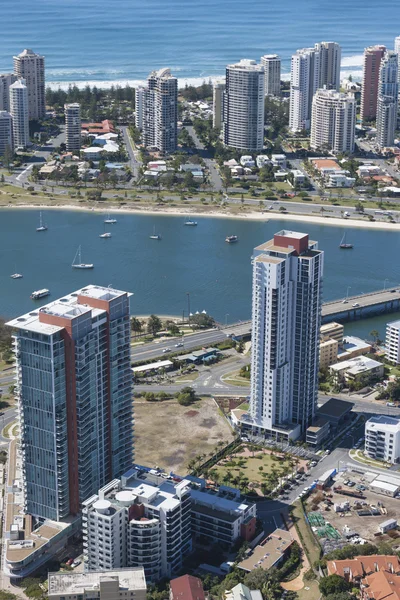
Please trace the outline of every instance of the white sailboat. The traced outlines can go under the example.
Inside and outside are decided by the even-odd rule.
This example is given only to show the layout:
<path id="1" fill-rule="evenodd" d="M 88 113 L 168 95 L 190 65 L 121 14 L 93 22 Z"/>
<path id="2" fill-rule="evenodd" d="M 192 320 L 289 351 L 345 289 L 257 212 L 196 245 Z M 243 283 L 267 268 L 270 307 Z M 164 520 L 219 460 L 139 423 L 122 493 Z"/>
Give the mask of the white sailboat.
<path id="1" fill-rule="evenodd" d="M 153 229 L 153 234 L 149 236 L 151 240 L 152 239 L 157 240 L 161 240 L 161 235 L 157 234 L 156 235 L 156 230 L 155 225 Z"/>
<path id="2" fill-rule="evenodd" d="M 110 214 L 111 213 L 108 213 L 106 219 L 104 219 L 104 223 L 107 224 L 114 224 L 118 221 L 116 219 L 111 217 Z"/>
<path id="3" fill-rule="evenodd" d="M 104 239 L 111 238 L 111 236 L 112 236 L 110 232 L 107 232 L 105 231 L 106 227 L 104 222 L 104 233 L 99 235 L 99 237 Z"/>
<path id="4" fill-rule="evenodd" d="M 45 231 L 49 228 L 47 226 L 43 224 L 42 217 L 42 213 L 40 210 L 40 218 L 39 227 L 36 228 L 36 231 L 39 232 Z"/>
<path id="5" fill-rule="evenodd" d="M 76 269 L 93 269 L 95 264 L 91 263 L 83 263 L 81 257 L 81 246 L 79 246 L 71 266 Z"/>
<path id="6" fill-rule="evenodd" d="M 10 276 L 13 279 L 18 279 L 23 278 L 23 275 L 19 273 L 15 273 Z"/>

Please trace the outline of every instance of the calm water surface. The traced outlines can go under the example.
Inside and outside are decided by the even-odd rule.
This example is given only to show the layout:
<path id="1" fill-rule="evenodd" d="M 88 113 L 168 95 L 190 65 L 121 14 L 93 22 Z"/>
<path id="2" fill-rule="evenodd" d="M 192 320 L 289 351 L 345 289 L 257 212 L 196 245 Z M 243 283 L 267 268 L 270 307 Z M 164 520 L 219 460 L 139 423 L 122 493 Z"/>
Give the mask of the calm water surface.
<path id="1" fill-rule="evenodd" d="M 197 217 L 198 227 L 184 227 L 184 218 L 117 214 L 118 223 L 108 226 L 112 234 L 112 239 L 100 239 L 99 234 L 103 232 L 103 215 L 87 212 L 46 210 L 42 215 L 49 229 L 42 233 L 36 232 L 40 213 L 32 210 L 8 210 L 0 212 L 0 316 L 13 317 L 47 301 L 33 302 L 29 297 L 32 291 L 45 287 L 49 288 L 54 299 L 90 283 L 112 286 L 133 292 L 132 312 L 136 314 L 182 314 L 187 305 L 186 292 L 190 293 L 192 312 L 205 310 L 222 322 L 249 319 L 251 310 L 251 270 L 250 257 L 255 246 L 271 238 L 274 233 L 284 228 L 308 232 L 325 252 L 324 300 L 345 297 L 349 285 L 351 294 L 365 293 L 385 286 L 400 285 L 400 235 L 394 232 L 347 229 L 347 239 L 356 245 L 353 251 L 340 251 L 338 246 L 344 230 L 336 227 L 286 221 L 255 222 L 226 219 Z M 79 244 L 82 244 L 82 261 L 95 263 L 94 271 L 78 271 L 70 267 Z M 224 240 L 229 233 L 240 236 L 238 244 L 227 244 Z M 373 327 L 370 321 L 352 324 L 352 328 L 365 327 L 369 332 Z M 162 237 L 161 242 L 148 239 L 154 227 Z M 25 276 L 20 280 L 10 280 L 10 275 L 17 271 Z"/>

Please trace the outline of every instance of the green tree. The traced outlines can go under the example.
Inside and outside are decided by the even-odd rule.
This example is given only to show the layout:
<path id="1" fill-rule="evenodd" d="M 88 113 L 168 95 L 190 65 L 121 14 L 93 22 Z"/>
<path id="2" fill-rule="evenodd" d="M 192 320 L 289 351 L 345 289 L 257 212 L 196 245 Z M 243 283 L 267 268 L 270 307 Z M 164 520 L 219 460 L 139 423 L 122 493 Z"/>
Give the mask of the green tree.
<path id="1" fill-rule="evenodd" d="M 374 338 L 374 343 L 376 343 L 379 337 L 379 332 L 375 329 L 374 329 L 370 331 L 370 335 Z"/>
<path id="2" fill-rule="evenodd" d="M 196 399 L 196 394 L 193 388 L 192 388 L 188 386 L 183 388 L 182 389 L 182 390 L 176 394 L 177 400 L 180 405 L 187 406 L 194 402 Z"/>
<path id="3" fill-rule="evenodd" d="M 6 144 L 4 153 L 2 157 L 2 161 L 8 170 L 10 171 L 10 166 L 12 162 L 14 155 L 11 148 L 8 143 Z"/>
<path id="4" fill-rule="evenodd" d="M 143 328 L 143 322 L 139 319 L 136 317 L 132 317 L 131 322 L 131 328 L 134 333 L 136 338 L 136 334 L 142 332 Z"/>
<path id="5" fill-rule="evenodd" d="M 215 324 L 215 319 L 209 315 L 204 313 L 198 313 L 200 314 L 195 314 L 190 317 L 190 324 L 199 328 L 210 328 L 214 326 Z"/>
<path id="6" fill-rule="evenodd" d="M 351 584 L 341 577 L 335 574 L 334 575 L 330 575 L 321 579 L 319 583 L 319 590 L 325 597 L 331 594 L 336 594 L 339 592 L 343 592 L 350 591 L 351 587 Z"/>
<path id="7" fill-rule="evenodd" d="M 156 335 L 162 328 L 162 323 L 160 319 L 160 318 L 153 314 L 151 314 L 147 322 L 147 332 L 153 335 Z"/>

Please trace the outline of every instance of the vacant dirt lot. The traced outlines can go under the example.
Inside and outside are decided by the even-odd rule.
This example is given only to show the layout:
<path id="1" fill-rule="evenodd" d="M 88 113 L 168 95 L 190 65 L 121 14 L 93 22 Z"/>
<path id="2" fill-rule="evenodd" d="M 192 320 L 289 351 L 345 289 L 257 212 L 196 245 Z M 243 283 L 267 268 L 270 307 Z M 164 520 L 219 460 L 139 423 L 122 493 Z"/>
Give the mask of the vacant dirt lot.
<path id="1" fill-rule="evenodd" d="M 188 407 L 179 405 L 176 400 L 157 402 L 135 401 L 134 405 L 135 419 L 135 461 L 140 464 L 148 466 L 158 465 L 168 471 L 173 471 L 182 475 L 186 474 L 189 460 L 200 454 L 208 455 L 213 451 L 220 440 L 228 443 L 233 440 L 230 427 L 226 421 L 221 415 L 214 401 L 210 398 L 204 398 Z"/>

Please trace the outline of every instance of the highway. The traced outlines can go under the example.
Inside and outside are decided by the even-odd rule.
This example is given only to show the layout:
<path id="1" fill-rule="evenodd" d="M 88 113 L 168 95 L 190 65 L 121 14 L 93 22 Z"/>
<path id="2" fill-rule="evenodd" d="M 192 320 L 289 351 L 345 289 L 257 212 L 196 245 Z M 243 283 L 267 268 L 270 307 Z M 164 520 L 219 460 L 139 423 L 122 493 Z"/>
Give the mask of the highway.
<path id="1" fill-rule="evenodd" d="M 390 303 L 394 301 L 399 301 L 400 297 L 400 288 L 396 287 L 385 290 L 381 290 L 374 292 L 349 297 L 334 301 L 323 303 L 322 310 L 322 317 L 327 317 L 342 312 L 355 312 L 359 311 L 364 307 L 370 307 L 384 303 Z M 356 303 L 358 307 L 354 307 Z"/>

